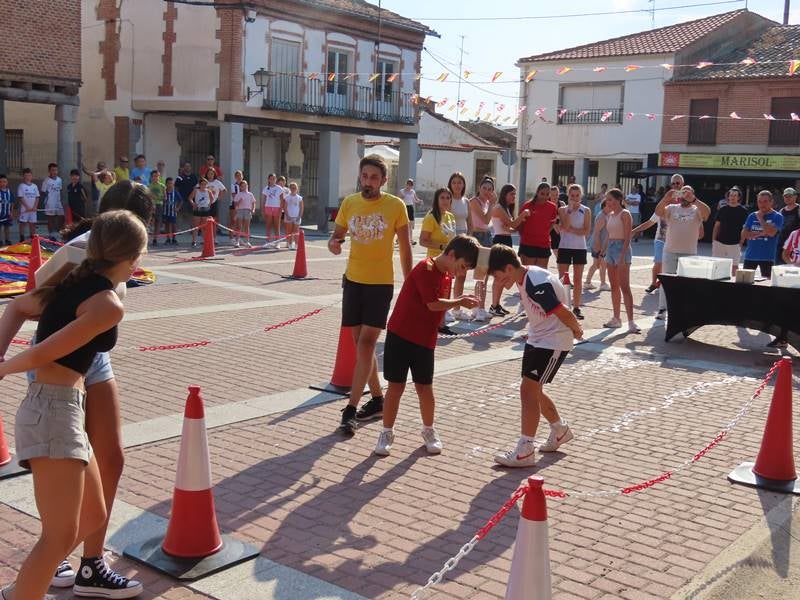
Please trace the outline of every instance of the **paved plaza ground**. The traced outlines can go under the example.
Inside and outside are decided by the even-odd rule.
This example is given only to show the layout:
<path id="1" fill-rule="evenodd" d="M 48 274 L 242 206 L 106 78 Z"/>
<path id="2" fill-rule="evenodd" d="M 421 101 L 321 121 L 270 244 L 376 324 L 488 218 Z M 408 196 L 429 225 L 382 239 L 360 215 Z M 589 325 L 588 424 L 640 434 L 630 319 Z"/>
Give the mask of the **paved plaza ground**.
<path id="1" fill-rule="evenodd" d="M 158 275 L 155 285 L 130 290 L 113 364 L 121 391 L 126 461 L 108 543 L 116 569 L 144 581 L 146 598 L 293 599 L 406 598 L 477 532 L 529 474 L 540 474 L 547 489 L 568 491 L 569 497 L 548 499 L 554 598 L 591 600 L 714 597 L 726 585 L 725 598 L 797 597 L 797 534 L 792 532 L 793 499 L 728 483 L 731 468 L 756 456 L 772 391 L 770 386 L 726 439 L 703 458 L 649 489 L 623 495 L 622 489 L 676 469 L 707 445 L 744 405 L 780 352 L 764 348 L 770 337 L 754 331 L 714 326 L 700 329 L 689 339 L 665 343 L 663 323 L 654 320 L 658 297 L 643 292 L 650 280 L 651 242 L 637 243 L 632 276 L 639 335 L 600 328 L 611 315 L 609 292 L 586 292 L 586 342 L 576 347 L 548 390 L 577 435 L 575 440 L 526 470 L 495 467 L 492 454 L 516 442 L 522 321 L 512 321 L 487 334 L 439 341 L 435 382 L 437 425 L 445 447 L 441 456 L 428 456 L 422 446 L 416 397 L 410 389 L 402 404 L 392 456 L 380 459 L 372 454 L 381 423 L 366 424 L 352 440 L 335 434 L 343 403 L 340 397 L 308 389 L 331 379 L 339 329 L 342 258 L 329 255 L 322 238 L 308 239 L 308 279 L 290 281 L 295 253 L 284 249 L 235 252 L 222 237 L 217 262 L 182 262 L 195 254 L 186 246 L 153 249 L 145 264 Z M 224 532 L 260 548 L 259 559 L 185 586 L 120 557 L 127 544 L 163 532 L 170 508 L 184 401 L 190 384 L 201 385 L 206 408 L 219 525 Z M 519 514 L 513 510 L 426 598 L 463 600 L 503 598 Z M 0 584 L 11 580 L 39 531 L 29 475 L 0 482 Z M 7 432 L 13 432 L 15 410 L 25 391 L 23 376 L 4 379 L 0 405 Z M 779 592 L 771 592 L 735 584 L 741 573 L 750 581 L 771 581 Z M 141 351 L 139 347 L 202 342 L 209 344 L 185 349 Z M 265 328 L 317 310 L 323 310 L 295 323 L 265 332 Z M 507 293 L 504 304 L 515 313 L 519 298 Z M 477 325 L 457 323 L 453 328 L 464 334 Z M 28 324 L 20 337 L 29 337 L 34 325 Z"/>

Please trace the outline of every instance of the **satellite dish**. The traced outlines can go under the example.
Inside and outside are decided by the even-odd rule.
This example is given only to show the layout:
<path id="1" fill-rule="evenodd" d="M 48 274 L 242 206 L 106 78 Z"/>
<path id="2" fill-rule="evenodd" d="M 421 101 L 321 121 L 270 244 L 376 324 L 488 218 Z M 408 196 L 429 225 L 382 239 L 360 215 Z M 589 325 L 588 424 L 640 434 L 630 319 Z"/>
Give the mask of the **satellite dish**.
<path id="1" fill-rule="evenodd" d="M 513 166 L 517 161 L 517 153 L 515 149 L 511 148 L 508 148 L 503 151 L 501 156 L 503 164 L 507 166 Z"/>

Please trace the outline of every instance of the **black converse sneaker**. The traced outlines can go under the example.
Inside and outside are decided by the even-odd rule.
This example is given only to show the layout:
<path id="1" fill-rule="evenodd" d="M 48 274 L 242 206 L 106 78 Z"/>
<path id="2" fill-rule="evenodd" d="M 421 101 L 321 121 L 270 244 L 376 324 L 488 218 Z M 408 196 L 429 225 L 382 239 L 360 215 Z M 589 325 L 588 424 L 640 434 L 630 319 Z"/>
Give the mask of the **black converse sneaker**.
<path id="1" fill-rule="evenodd" d="M 134 598 L 143 592 L 143 587 L 140 582 L 128 579 L 118 574 L 106 564 L 104 557 L 87 558 L 83 557 L 79 568 L 73 589 L 74 596 L 116 599 Z"/>
<path id="2" fill-rule="evenodd" d="M 356 414 L 356 407 L 348 405 L 342 410 L 341 423 L 338 428 L 338 431 L 348 436 L 353 436 L 357 427 Z"/>
<path id="3" fill-rule="evenodd" d="M 63 588 L 71 587 L 75 584 L 76 574 L 69 561 L 65 558 L 58 566 L 50 584 L 52 587 Z"/>
<path id="4" fill-rule="evenodd" d="M 370 400 L 365 403 L 358 411 L 355 418 L 359 421 L 366 421 L 376 419 L 382 417 L 383 413 L 383 396 L 373 396 Z"/>

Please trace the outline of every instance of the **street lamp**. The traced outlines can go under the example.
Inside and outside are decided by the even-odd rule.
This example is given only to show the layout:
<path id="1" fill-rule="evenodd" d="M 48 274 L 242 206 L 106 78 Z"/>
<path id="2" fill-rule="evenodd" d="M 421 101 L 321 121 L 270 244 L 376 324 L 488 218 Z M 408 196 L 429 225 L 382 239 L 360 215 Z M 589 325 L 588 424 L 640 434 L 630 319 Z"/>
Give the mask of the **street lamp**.
<path id="1" fill-rule="evenodd" d="M 263 95 L 265 86 L 267 86 L 269 77 L 269 72 L 262 67 L 252 74 L 252 76 L 258 89 L 253 91 L 248 85 L 247 90 L 247 102 L 253 97 L 259 94 Z"/>

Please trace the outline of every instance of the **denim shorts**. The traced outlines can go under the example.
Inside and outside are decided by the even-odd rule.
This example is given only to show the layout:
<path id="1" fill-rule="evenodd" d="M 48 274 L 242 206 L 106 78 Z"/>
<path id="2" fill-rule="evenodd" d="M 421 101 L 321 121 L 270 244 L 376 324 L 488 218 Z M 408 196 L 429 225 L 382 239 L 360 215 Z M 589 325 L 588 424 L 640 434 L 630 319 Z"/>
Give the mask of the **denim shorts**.
<path id="1" fill-rule="evenodd" d="M 663 252 L 665 244 L 665 241 L 661 240 L 654 240 L 654 263 L 662 263 L 663 259 Z"/>
<path id="2" fill-rule="evenodd" d="M 632 253 L 630 243 L 624 257 L 622 255 L 622 251 L 624 244 L 624 240 L 609 240 L 605 256 L 606 263 L 610 266 L 617 266 L 622 264 L 623 258 L 625 263 L 629 265 L 632 263 Z"/>
<path id="3" fill-rule="evenodd" d="M 110 359 L 110 352 L 101 352 L 97 353 L 89 369 L 84 377 L 84 384 L 87 388 L 92 385 L 114 379 L 114 375 Z M 28 383 L 33 384 L 35 377 L 35 371 L 27 371 L 26 375 Z M 31 340 L 31 346 L 36 343 L 35 334 Z"/>
<path id="4" fill-rule="evenodd" d="M 492 244 L 493 235 L 487 230 L 474 230 L 471 235 L 478 240 L 479 244 L 485 247 L 490 247 Z"/>
<path id="5" fill-rule="evenodd" d="M 85 392 L 72 387 L 34 382 L 29 385 L 28 391 L 16 413 L 15 428 L 15 448 L 19 465 L 29 469 L 29 460 L 33 458 L 76 459 L 88 465 L 92 452 L 85 426 Z"/>

